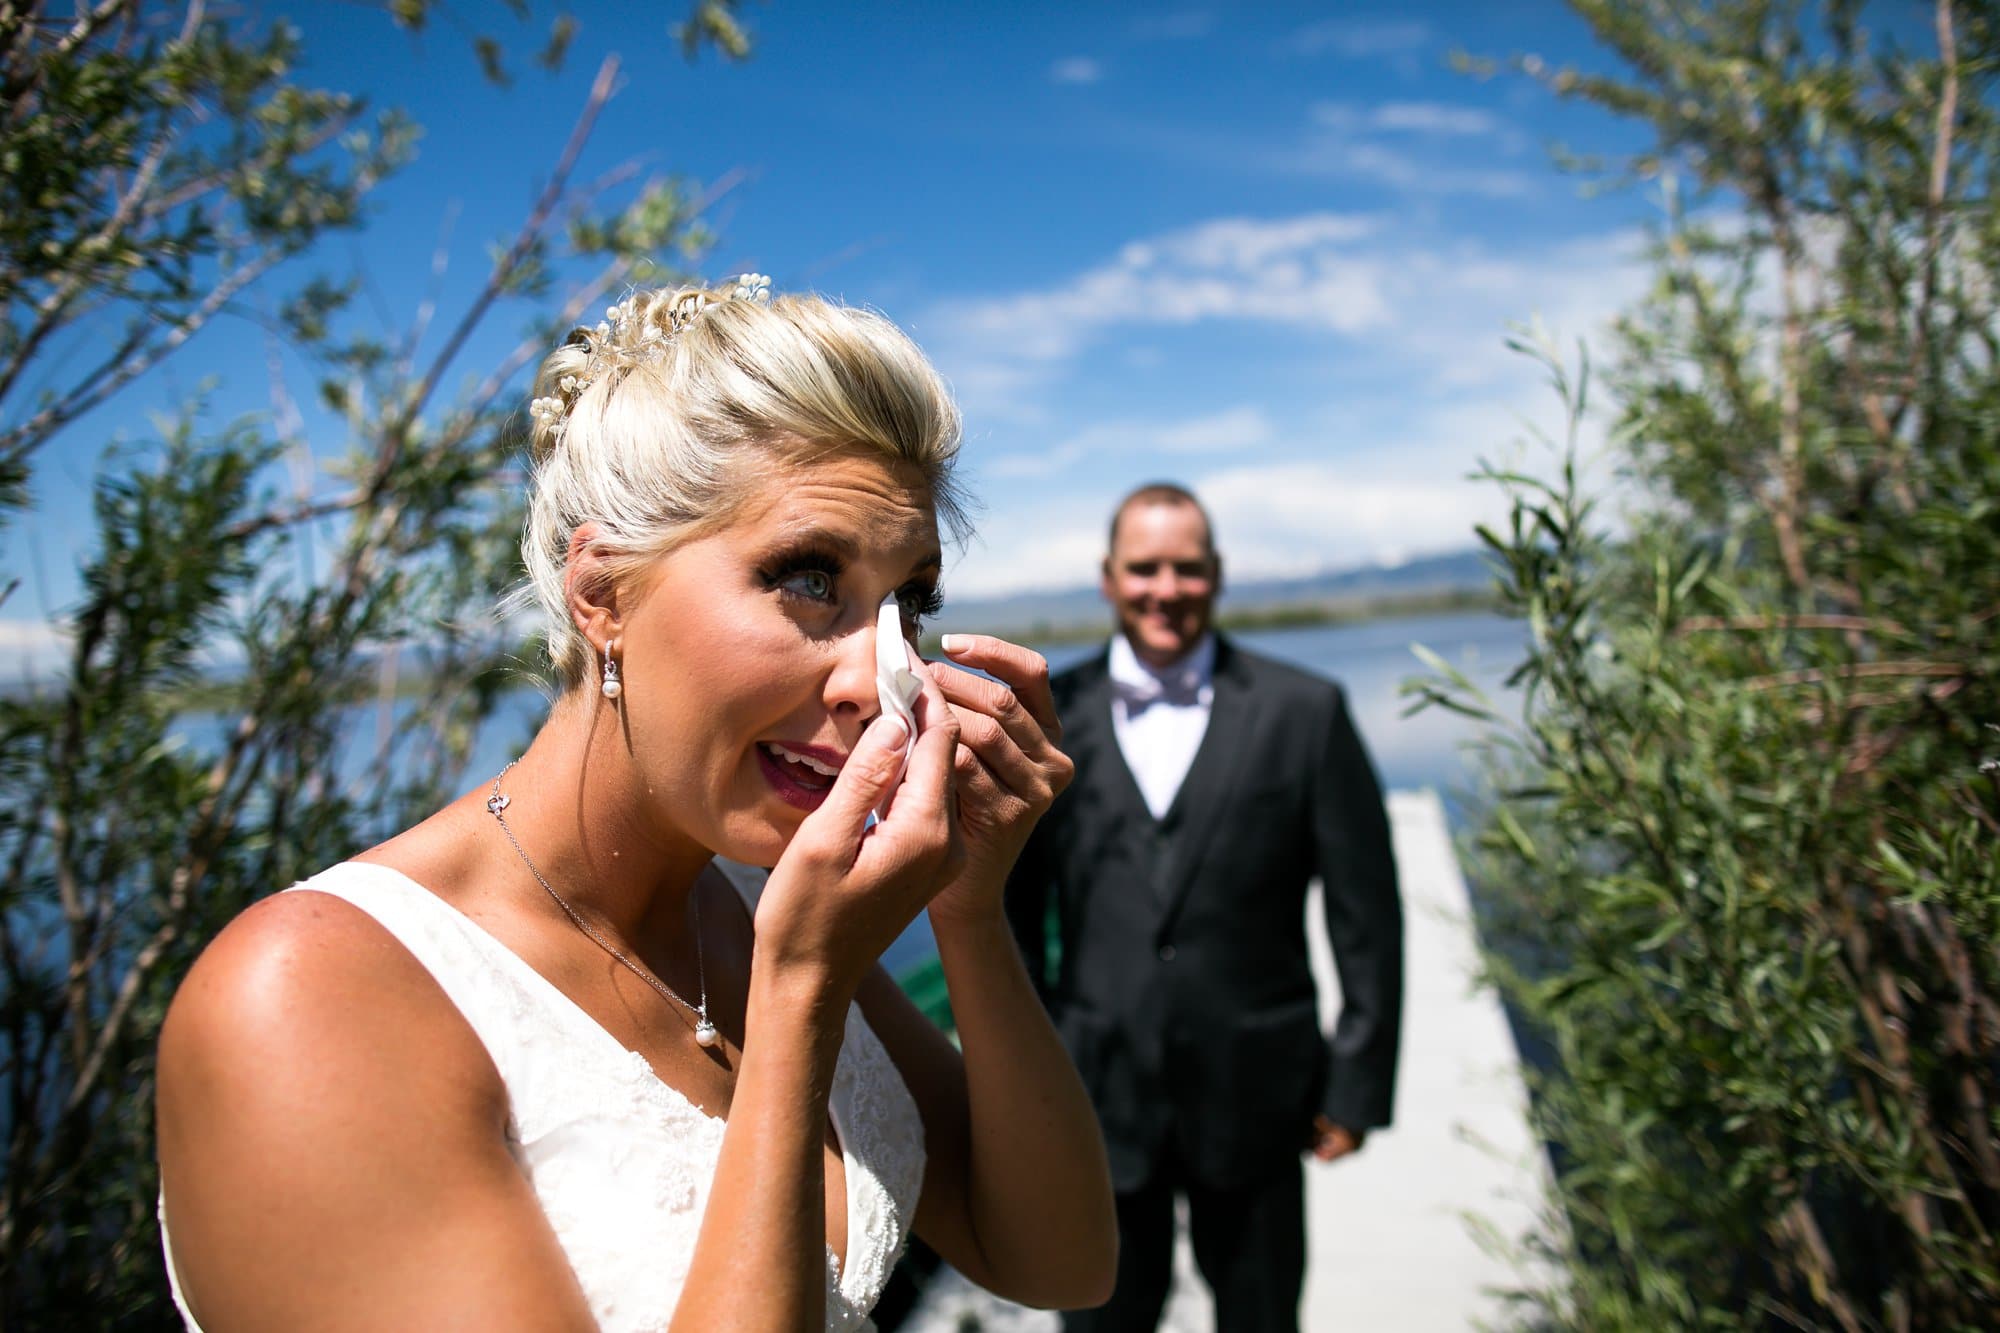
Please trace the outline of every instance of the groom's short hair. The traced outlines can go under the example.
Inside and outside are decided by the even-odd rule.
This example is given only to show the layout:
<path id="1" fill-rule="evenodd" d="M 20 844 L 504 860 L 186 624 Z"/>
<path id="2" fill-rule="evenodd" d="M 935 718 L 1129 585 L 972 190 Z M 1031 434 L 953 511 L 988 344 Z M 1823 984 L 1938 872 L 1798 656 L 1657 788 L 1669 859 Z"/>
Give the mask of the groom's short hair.
<path id="1" fill-rule="evenodd" d="M 1107 541 L 1107 552 L 1115 549 L 1120 523 L 1128 510 L 1141 505 L 1154 505 L 1191 508 L 1201 517 L 1207 551 L 1212 561 L 1217 555 L 1213 522 L 1206 508 L 1192 491 L 1176 482 L 1156 481 L 1144 484 L 1127 494 L 1115 508 L 1109 526 Z"/>

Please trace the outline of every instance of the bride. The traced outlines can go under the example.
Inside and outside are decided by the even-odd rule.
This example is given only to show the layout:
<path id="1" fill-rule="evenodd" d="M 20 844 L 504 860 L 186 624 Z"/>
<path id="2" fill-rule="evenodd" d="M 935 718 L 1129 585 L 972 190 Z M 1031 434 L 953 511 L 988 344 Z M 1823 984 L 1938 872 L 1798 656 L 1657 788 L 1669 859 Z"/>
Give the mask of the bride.
<path id="1" fill-rule="evenodd" d="M 881 317 L 803 296 L 773 299 L 754 276 L 729 289 L 638 293 L 546 358 L 532 405 L 535 475 L 524 553 L 561 693 L 520 760 L 420 824 L 253 907 L 224 930 L 187 976 L 164 1025 L 157 1072 L 162 1224 L 174 1294 L 190 1329 L 859 1329 L 913 1232 L 971 1279 L 1016 1302 L 1069 1308 L 1103 1301 L 1115 1270 L 1115 1228 L 1100 1138 L 1089 1105 L 1033 992 L 1001 913 L 1004 876 L 1031 827 L 1070 778 L 1041 659 L 998 638 L 948 635 L 945 655 L 989 675 L 920 666 L 914 707 L 886 706 L 878 683 L 877 618 L 910 638 L 940 596 L 939 517 L 956 524 L 957 411 L 916 346 Z M 883 949 L 927 907 L 963 1051 L 923 1019 L 876 963 Z"/>

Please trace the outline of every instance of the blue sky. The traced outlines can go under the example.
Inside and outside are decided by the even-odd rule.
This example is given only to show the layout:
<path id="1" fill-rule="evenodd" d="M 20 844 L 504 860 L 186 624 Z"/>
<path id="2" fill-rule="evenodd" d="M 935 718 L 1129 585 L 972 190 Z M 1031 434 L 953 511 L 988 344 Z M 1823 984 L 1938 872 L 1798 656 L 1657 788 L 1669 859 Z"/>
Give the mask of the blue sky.
<path id="1" fill-rule="evenodd" d="M 274 7 L 303 30 L 311 78 L 408 109 L 425 128 L 417 164 L 378 192 L 369 230 L 322 256 L 367 268 L 385 326 L 400 330 L 434 289 L 443 326 L 479 280 L 488 242 L 512 232 L 556 157 L 603 54 L 619 52 L 624 72 L 579 175 L 631 161 L 707 183 L 738 175 L 710 217 L 720 236 L 707 272 L 764 271 L 781 291 L 808 288 L 885 311 L 922 342 L 956 389 L 967 417 L 966 476 L 982 507 L 978 536 L 947 576 L 948 594 L 973 596 L 1091 581 L 1110 503 L 1138 481 L 1176 477 L 1208 498 L 1235 577 L 1304 572 L 1460 548 L 1500 500 L 1465 477 L 1480 456 L 1504 456 L 1526 419 L 1554 425 L 1559 413 L 1536 368 L 1503 346 L 1508 325 L 1537 317 L 1568 339 L 1591 334 L 1644 289 L 1639 250 L 1657 204 L 1641 191 L 1589 197 L 1550 163 L 1549 144 L 1609 152 L 1640 146 L 1640 132 L 1510 74 L 1479 81 L 1449 67 L 1453 50 L 1603 65 L 1582 22 L 1554 2 L 1241 5 L 766 3 L 745 10 L 757 47 L 748 63 L 683 62 L 668 30 L 677 6 L 591 5 L 562 74 L 527 70 L 504 92 L 480 82 L 462 36 L 443 28 L 411 38 L 363 7 L 330 3 Z M 215 328 L 40 457 L 35 510 L 5 535 L 0 566 L 30 581 L 1 611 L 0 646 L 26 650 L 75 593 L 87 480 L 108 441 L 148 437 L 148 415 L 213 376 L 218 416 L 270 405 L 263 335 L 242 320 Z M 458 365 L 467 378 L 487 369 L 521 324 L 504 316 Z M 294 366 L 290 393 L 310 399 L 310 379 Z"/>

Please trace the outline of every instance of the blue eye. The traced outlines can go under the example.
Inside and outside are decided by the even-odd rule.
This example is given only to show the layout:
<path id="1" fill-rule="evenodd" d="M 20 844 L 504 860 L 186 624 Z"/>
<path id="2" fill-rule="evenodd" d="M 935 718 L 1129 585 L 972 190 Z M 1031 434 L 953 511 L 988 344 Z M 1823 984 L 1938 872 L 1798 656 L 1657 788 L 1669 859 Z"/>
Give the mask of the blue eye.
<path id="1" fill-rule="evenodd" d="M 787 598 L 802 599 L 817 606 L 831 606 L 838 603 L 844 566 L 841 560 L 833 554 L 807 548 L 778 553 L 757 573 L 763 586 Z"/>
<path id="2" fill-rule="evenodd" d="M 832 601 L 835 591 L 835 578 L 830 572 L 820 569 L 805 569 L 795 571 L 783 578 L 781 586 L 816 601 Z"/>

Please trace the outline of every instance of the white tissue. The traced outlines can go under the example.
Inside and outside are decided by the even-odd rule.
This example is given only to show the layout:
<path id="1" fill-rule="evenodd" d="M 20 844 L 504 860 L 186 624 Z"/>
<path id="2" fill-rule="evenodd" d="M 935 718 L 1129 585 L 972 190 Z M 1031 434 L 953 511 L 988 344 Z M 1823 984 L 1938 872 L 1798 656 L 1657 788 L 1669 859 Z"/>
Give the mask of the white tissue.
<path id="1" fill-rule="evenodd" d="M 876 634 L 876 680 L 881 716 L 900 718 L 905 726 L 905 738 L 896 776 L 877 810 L 884 812 L 895 789 L 901 782 L 917 733 L 914 706 L 922 691 L 922 681 L 913 669 L 916 661 L 904 635 L 901 604 L 896 594 L 892 593 L 880 604 Z"/>

